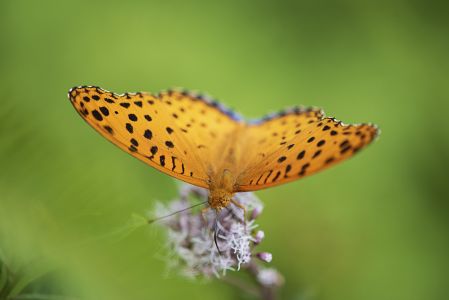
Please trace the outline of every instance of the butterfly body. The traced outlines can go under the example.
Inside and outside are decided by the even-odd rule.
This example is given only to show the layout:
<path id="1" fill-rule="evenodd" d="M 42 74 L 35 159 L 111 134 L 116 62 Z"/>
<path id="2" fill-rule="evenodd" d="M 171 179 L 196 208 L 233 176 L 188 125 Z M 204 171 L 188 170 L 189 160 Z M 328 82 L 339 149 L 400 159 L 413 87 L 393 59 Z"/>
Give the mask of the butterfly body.
<path id="1" fill-rule="evenodd" d="M 171 176 L 197 186 L 209 189 L 209 206 L 218 211 L 230 204 L 235 192 L 253 191 L 289 182 L 315 173 L 350 157 L 372 142 L 378 134 L 377 126 L 370 124 L 347 125 L 333 118 L 325 117 L 321 109 L 311 108 L 295 108 L 251 122 L 245 122 L 239 116 L 225 108 L 216 101 L 212 101 L 203 96 L 181 91 L 165 91 L 156 96 L 148 93 L 135 93 L 115 94 L 94 86 L 73 87 L 69 92 L 69 100 L 84 120 L 108 140 L 128 153 L 160 171 Z"/>

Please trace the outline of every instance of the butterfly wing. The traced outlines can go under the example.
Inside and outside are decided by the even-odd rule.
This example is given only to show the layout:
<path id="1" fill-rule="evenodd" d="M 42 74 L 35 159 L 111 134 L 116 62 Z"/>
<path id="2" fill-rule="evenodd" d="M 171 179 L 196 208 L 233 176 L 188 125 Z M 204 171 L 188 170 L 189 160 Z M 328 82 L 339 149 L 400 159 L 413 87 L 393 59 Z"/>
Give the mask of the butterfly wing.
<path id="1" fill-rule="evenodd" d="M 69 92 L 69 98 L 75 108 L 86 122 L 107 139 L 125 151 L 149 165 L 173 177 L 198 186 L 207 188 L 209 184 L 216 148 L 211 145 L 222 145 L 237 125 L 234 116 L 222 109 L 214 103 L 184 92 L 174 91 L 163 92 L 157 96 L 146 93 L 128 93 L 121 95 L 109 92 L 97 87 L 84 86 L 72 88 Z"/>
<path id="2" fill-rule="evenodd" d="M 377 128 L 373 125 L 368 124 L 354 125 L 346 125 L 332 118 L 325 118 L 320 110 L 314 109 L 297 109 L 257 124 L 248 126 L 245 132 L 245 141 L 243 153 L 253 153 L 246 158 L 247 162 L 238 177 L 237 191 L 253 191 L 281 184 L 295 180 L 322 170 L 352 156 L 371 142 L 377 135 Z"/>

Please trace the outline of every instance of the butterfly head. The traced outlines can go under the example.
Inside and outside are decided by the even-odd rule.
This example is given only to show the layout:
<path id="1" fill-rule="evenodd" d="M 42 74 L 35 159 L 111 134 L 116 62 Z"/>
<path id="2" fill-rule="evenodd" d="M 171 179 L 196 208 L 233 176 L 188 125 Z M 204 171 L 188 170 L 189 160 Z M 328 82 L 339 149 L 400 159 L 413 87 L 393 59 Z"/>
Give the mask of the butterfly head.
<path id="1" fill-rule="evenodd" d="M 229 170 L 225 169 L 217 174 L 219 174 L 215 179 L 210 186 L 210 191 L 208 200 L 210 207 L 218 211 L 228 206 L 232 200 L 234 192 L 235 178 Z"/>
<path id="2" fill-rule="evenodd" d="M 224 208 L 228 206 L 231 202 L 233 195 L 233 193 L 226 190 L 227 189 L 220 188 L 216 188 L 218 189 L 214 189 L 210 190 L 209 196 L 208 198 L 208 202 L 211 208 L 216 209 L 214 210 L 219 211 Z"/>

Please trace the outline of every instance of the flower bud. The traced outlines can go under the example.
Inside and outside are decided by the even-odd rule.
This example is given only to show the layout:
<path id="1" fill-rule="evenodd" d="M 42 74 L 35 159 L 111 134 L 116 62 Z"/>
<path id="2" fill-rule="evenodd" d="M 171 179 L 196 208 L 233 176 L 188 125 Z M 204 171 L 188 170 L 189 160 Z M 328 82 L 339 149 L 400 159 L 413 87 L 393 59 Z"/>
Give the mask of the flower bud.
<path id="1" fill-rule="evenodd" d="M 257 275 L 257 279 L 260 284 L 264 286 L 280 286 L 284 283 L 284 279 L 280 273 L 274 269 L 268 268 L 270 269 L 263 269 L 259 271 Z"/>
<path id="2" fill-rule="evenodd" d="M 262 212 L 263 208 L 261 207 L 255 207 L 252 211 L 251 213 L 250 220 L 253 220 L 257 218 Z"/>
<path id="3" fill-rule="evenodd" d="M 268 263 L 272 261 L 272 254 L 267 252 L 259 252 L 261 253 L 257 253 L 256 256 L 261 260 Z"/>
<path id="4" fill-rule="evenodd" d="M 260 230 L 258 230 L 254 237 L 254 243 L 257 244 L 261 243 L 265 236 L 264 231 Z"/>

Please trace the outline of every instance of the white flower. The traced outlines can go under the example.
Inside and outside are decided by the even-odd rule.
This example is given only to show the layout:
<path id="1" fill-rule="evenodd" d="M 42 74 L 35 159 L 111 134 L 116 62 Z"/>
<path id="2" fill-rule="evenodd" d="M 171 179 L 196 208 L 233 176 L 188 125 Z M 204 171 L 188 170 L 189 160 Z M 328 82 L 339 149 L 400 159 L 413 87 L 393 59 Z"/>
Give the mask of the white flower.
<path id="1" fill-rule="evenodd" d="M 236 194 L 233 199 L 246 208 L 247 213 L 246 220 L 242 209 L 232 204 L 217 214 L 213 209 L 209 209 L 204 216 L 197 210 L 191 209 L 187 210 L 194 203 L 207 202 L 208 190 L 185 184 L 180 187 L 180 198 L 172 201 L 167 205 L 157 204 L 154 214 L 156 218 L 166 216 L 178 211 L 183 211 L 161 220 L 161 224 L 167 229 L 167 248 L 171 251 L 169 267 L 175 267 L 180 269 L 182 274 L 189 277 L 195 277 L 201 275 L 208 277 L 225 275 L 227 270 L 240 270 L 241 266 L 248 265 L 255 254 L 253 254 L 253 248 L 263 240 L 263 231 L 256 231 L 255 219 L 263 211 L 263 205 L 260 200 L 251 193 Z M 193 196 L 197 200 L 193 203 L 188 200 Z M 260 260 L 267 261 L 266 257 L 268 253 Z M 214 229 L 216 236 L 216 243 L 214 239 Z"/>
<path id="2" fill-rule="evenodd" d="M 250 262 L 251 258 L 251 254 L 250 243 L 255 240 L 253 236 L 249 234 L 252 230 L 254 228 L 253 221 L 251 221 L 244 225 L 244 224 L 236 222 L 231 224 L 231 228 L 227 231 L 225 235 L 219 235 L 220 238 L 226 241 L 225 248 L 230 248 L 232 252 L 236 257 L 238 263 L 237 268 L 239 270 L 241 265 Z"/>

